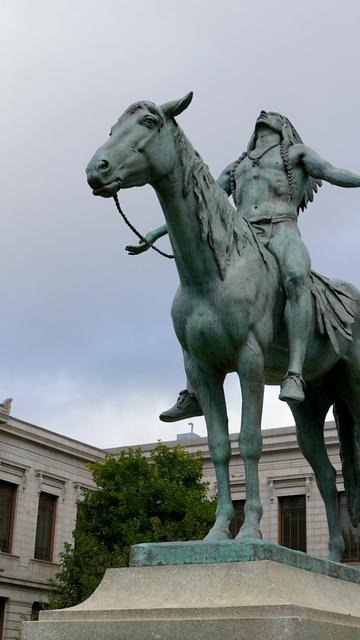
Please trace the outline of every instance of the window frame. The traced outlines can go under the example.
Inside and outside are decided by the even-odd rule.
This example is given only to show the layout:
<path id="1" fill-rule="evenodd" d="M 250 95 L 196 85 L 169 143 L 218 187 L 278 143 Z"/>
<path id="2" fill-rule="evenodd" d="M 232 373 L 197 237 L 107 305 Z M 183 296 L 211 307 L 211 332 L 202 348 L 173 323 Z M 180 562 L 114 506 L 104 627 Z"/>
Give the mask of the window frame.
<path id="1" fill-rule="evenodd" d="M 7 535 L 7 548 L 2 550 L 0 548 L 0 552 L 3 553 L 11 554 L 13 549 L 13 543 L 15 523 L 15 516 L 17 499 L 18 485 L 14 483 L 6 481 L 7 480 L 0 479 L 0 485 L 6 485 L 11 487 L 11 492 L 10 513 L 8 530 Z"/>
<path id="2" fill-rule="evenodd" d="M 56 516 L 57 516 L 58 496 L 44 491 L 41 491 L 39 495 L 38 512 L 37 518 L 35 539 L 34 554 L 34 559 L 39 561 L 48 562 L 53 562 L 55 542 Z M 37 556 L 37 543 L 39 522 L 40 510 L 40 501 L 43 494 L 52 498 L 52 502 L 51 519 L 50 525 L 49 546 L 49 554 L 47 558 Z"/>
<path id="3" fill-rule="evenodd" d="M 245 513 L 245 509 L 246 499 L 233 499 L 233 503 L 235 514 L 235 516 L 230 525 L 230 531 L 234 538 L 235 538 L 239 531 L 244 521 Z M 239 528 L 236 526 L 240 520 Z"/>
<path id="4" fill-rule="evenodd" d="M 292 550 L 296 551 L 307 552 L 307 518 L 306 497 L 306 493 L 297 493 L 288 495 L 278 496 L 278 541 L 279 545 Z M 284 544 L 285 540 L 284 531 L 285 521 L 284 523 L 285 514 L 291 512 L 295 512 L 300 513 L 300 510 L 298 507 L 284 509 L 283 503 L 287 500 L 296 499 L 300 500 L 298 499 L 303 497 L 303 501 L 304 507 L 301 509 L 304 513 L 304 524 L 305 522 L 304 540 L 305 544 L 303 549 L 296 548 L 288 546 Z M 298 533 L 298 543 L 301 536 Z"/>
<path id="5" fill-rule="evenodd" d="M 357 557 L 352 557 L 344 558 L 347 549 L 345 548 L 341 561 L 342 563 L 347 564 L 360 564 L 360 525 L 354 528 L 351 522 L 350 517 L 347 511 L 346 500 L 346 495 L 345 491 L 338 491 L 337 500 L 341 533 L 343 537 L 345 545 L 346 547 L 346 536 L 344 533 L 342 519 L 341 517 L 344 510 L 346 513 L 346 517 L 348 521 L 349 529 L 348 536 L 351 530 L 356 533 L 357 553 Z M 348 548 L 349 556 L 351 556 L 351 547 L 349 543 Z M 346 504 L 340 505 L 343 498 Z"/>
<path id="6" fill-rule="evenodd" d="M 7 602 L 8 599 L 4 597 L 0 597 L 0 640 L 3 640 L 4 636 L 5 617 Z"/>

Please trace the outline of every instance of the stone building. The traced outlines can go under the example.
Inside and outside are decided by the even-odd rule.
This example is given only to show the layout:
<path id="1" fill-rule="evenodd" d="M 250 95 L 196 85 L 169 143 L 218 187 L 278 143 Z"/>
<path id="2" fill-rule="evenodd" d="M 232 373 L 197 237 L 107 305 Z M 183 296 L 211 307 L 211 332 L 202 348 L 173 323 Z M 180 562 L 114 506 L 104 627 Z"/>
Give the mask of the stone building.
<path id="1" fill-rule="evenodd" d="M 263 430 L 263 451 L 259 466 L 260 491 L 264 512 L 261 524 L 263 539 L 306 552 L 313 555 L 326 557 L 328 553 L 328 532 L 324 505 L 317 487 L 312 470 L 299 451 L 294 426 Z M 332 421 L 325 424 L 325 438 L 327 449 L 331 462 L 337 473 L 337 483 L 339 508 L 346 548 L 343 561 L 355 563 L 360 562 L 360 531 L 352 527 L 347 514 L 336 427 Z M 231 491 L 237 517 L 233 525 L 233 533 L 236 534 L 242 522 L 245 497 L 245 481 L 244 466 L 240 456 L 238 441 L 238 434 L 230 434 L 232 453 L 230 464 L 230 475 Z M 201 451 L 203 459 L 203 477 L 209 484 L 209 495 L 216 494 L 216 481 L 214 469 L 211 462 L 206 438 L 187 433 L 178 435 L 178 440 L 189 451 L 194 453 Z M 146 444 L 141 447 L 145 455 L 149 455 L 156 444 Z M 107 450 L 113 455 L 117 455 L 124 447 Z M 168 447 L 175 446 L 177 442 L 167 442 Z"/>
<path id="2" fill-rule="evenodd" d="M 76 503 L 84 489 L 93 487 L 91 476 L 85 464 L 104 458 L 105 451 L 3 414 L 0 407 L 0 640 L 13 640 L 18 637 L 18 631 L 22 618 L 38 608 L 40 603 L 46 601 L 47 581 L 58 569 L 58 557 L 65 541 L 71 542 L 76 518 Z M 262 528 L 264 539 L 308 552 L 318 556 L 326 556 L 328 536 L 324 507 L 311 470 L 298 450 L 294 427 L 263 430 L 264 447 L 259 469 L 262 501 L 264 509 Z M 336 469 L 341 519 L 347 547 L 344 562 L 360 562 L 359 532 L 351 527 L 346 512 L 336 430 L 333 423 L 327 423 L 325 430 L 327 449 L 333 465 Z M 245 492 L 244 468 L 240 458 L 236 434 L 231 434 L 232 456 L 230 470 L 232 493 L 237 515 L 232 529 L 235 534 L 242 521 Z M 189 433 L 178 436 L 178 441 L 191 452 L 202 452 L 204 464 L 204 479 L 209 482 L 209 494 L 216 494 L 215 474 L 210 459 L 206 439 Z M 144 444 L 141 448 L 148 457 L 157 444 Z M 123 447 L 108 450 L 113 456 L 122 451 Z M 175 446 L 177 441 L 165 443 L 169 446 Z"/>
<path id="3" fill-rule="evenodd" d="M 46 598 L 47 582 L 57 571 L 59 555 L 66 541 L 71 542 L 76 516 L 76 502 L 84 489 L 93 486 L 91 474 L 84 464 L 98 460 L 104 456 L 104 452 L 96 448 L 0 413 L 0 632 L 0 640 L 13 640 L 19 637 L 19 627 L 23 618 L 35 611 Z"/>

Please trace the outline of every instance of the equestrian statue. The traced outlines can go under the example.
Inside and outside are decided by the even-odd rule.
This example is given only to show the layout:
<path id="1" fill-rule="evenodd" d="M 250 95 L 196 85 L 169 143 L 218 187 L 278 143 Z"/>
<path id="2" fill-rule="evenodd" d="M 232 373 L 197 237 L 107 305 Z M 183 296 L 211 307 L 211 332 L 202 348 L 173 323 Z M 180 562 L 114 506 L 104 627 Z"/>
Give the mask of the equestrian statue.
<path id="1" fill-rule="evenodd" d="M 174 406 L 160 416 L 165 422 L 205 414 L 211 458 L 215 468 L 218 488 L 216 521 L 204 540 L 216 542 L 231 539 L 229 527 L 234 515 L 230 492 L 229 463 L 231 452 L 223 385 L 226 373 L 238 372 L 242 394 L 242 411 L 239 445 L 245 468 L 246 488 L 245 520 L 235 540 L 261 539 L 260 522 L 263 512 L 259 492 L 258 463 L 262 450 L 261 419 L 265 384 L 280 385 L 280 399 L 287 402 L 294 416 L 299 447 L 312 468 L 325 505 L 329 530 L 329 558 L 340 562 L 344 548 L 337 506 L 336 473 L 329 460 L 324 443 L 324 422 L 329 408 L 333 406 L 338 432 L 348 510 L 354 527 L 360 522 L 360 292 L 350 284 L 322 276 L 312 271 L 308 252 L 301 238 L 297 223 L 299 212 L 305 209 L 324 180 L 340 187 L 360 187 L 360 176 L 334 167 L 305 145 L 289 120 L 278 113 L 261 111 L 246 152 L 228 166 L 216 181 L 175 120 L 190 104 L 191 92 L 183 98 L 158 106 L 148 101 L 140 101 L 130 106 L 112 128 L 109 140 L 98 149 L 87 167 L 87 178 L 94 195 L 113 198 L 122 214 L 117 195 L 121 189 L 149 184 L 155 189 L 167 224 L 142 237 L 139 245 L 126 247 L 134 255 L 154 246 L 155 240 L 168 232 L 180 282 L 172 307 L 173 325 L 183 351 L 187 385 Z M 228 195 L 233 197 L 236 209 L 229 202 Z"/>

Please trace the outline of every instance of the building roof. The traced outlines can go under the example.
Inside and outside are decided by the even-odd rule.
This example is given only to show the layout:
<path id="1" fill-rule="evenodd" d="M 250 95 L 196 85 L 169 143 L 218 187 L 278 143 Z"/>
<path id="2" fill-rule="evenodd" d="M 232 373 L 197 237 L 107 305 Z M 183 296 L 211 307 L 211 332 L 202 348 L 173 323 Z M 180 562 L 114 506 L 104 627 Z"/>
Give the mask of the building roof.
<path id="1" fill-rule="evenodd" d="M 14 437 L 23 440 L 27 440 L 49 449 L 54 449 L 89 462 L 95 462 L 100 459 L 104 458 L 105 452 L 103 449 L 94 446 L 44 428 L 19 419 L 9 415 L 6 420 L 0 423 L 0 431 L 5 432 Z"/>
<path id="2" fill-rule="evenodd" d="M 263 449 L 273 449 L 298 448 L 296 437 L 296 431 L 295 426 L 290 426 L 286 427 L 281 427 L 262 430 L 263 442 Z M 195 433 L 193 438 L 173 440 L 163 442 L 170 447 L 174 447 L 179 444 L 186 446 L 187 450 L 195 452 L 208 450 L 208 437 L 199 437 Z M 325 430 L 325 439 L 327 444 L 334 444 L 338 442 L 336 427 L 334 421 L 325 422 L 324 432 Z M 144 453 L 150 454 L 156 447 L 160 441 L 135 445 L 131 448 L 139 449 Z M 114 456 L 129 448 L 128 446 L 122 446 L 120 447 L 114 447 L 105 449 L 106 452 Z M 233 449 L 238 448 L 238 433 L 230 433 L 229 437 Z"/>
<path id="3" fill-rule="evenodd" d="M 28 440 L 41 446 L 60 451 L 87 461 L 95 462 L 108 454 L 115 456 L 129 449 L 129 446 L 112 447 L 102 449 L 48 429 L 35 425 L 9 415 L 6 422 L 0 422 L 0 430 L 8 433 L 17 438 Z M 297 448 L 296 431 L 295 426 L 262 429 L 263 443 L 263 450 L 280 450 Z M 169 447 L 174 447 L 179 444 L 185 446 L 189 452 L 201 452 L 208 456 L 208 438 L 189 433 L 187 434 L 179 434 L 178 440 L 163 441 Z M 338 444 L 336 426 L 333 421 L 325 422 L 325 439 L 327 445 Z M 135 445 L 130 448 L 140 449 L 145 454 L 150 455 L 160 441 Z M 231 433 L 229 437 L 233 451 L 238 449 L 238 433 Z"/>

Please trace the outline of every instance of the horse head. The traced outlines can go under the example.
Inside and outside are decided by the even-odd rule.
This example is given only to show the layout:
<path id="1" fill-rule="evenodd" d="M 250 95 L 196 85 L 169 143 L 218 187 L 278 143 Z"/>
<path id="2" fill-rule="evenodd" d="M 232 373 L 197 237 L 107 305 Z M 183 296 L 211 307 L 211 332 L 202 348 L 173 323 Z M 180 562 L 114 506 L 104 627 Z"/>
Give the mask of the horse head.
<path id="1" fill-rule="evenodd" d="M 169 174 L 176 162 L 177 153 L 173 138 L 174 118 L 187 108 L 191 101 L 193 95 L 191 91 L 184 98 L 166 103 L 160 106 L 148 101 L 137 102 L 129 107 L 111 129 L 109 139 L 98 149 L 89 163 L 86 170 L 88 183 L 93 190 L 93 194 L 105 197 L 113 197 L 120 188 L 130 188 L 136 186 L 142 186 L 148 183 L 152 184 Z"/>

